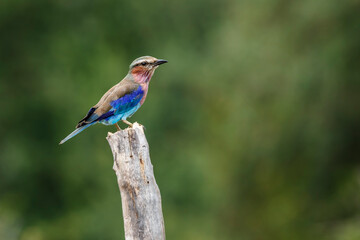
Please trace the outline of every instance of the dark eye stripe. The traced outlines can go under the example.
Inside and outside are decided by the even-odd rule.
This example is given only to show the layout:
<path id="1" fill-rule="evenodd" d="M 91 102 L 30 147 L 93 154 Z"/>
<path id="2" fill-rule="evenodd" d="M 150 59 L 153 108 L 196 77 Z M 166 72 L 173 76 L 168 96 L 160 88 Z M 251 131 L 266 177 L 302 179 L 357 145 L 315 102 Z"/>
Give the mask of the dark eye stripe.
<path id="1" fill-rule="evenodd" d="M 140 65 L 144 66 L 148 64 L 147 62 L 141 62 L 136 64 L 135 63 L 134 68 L 136 66 L 140 66 Z"/>

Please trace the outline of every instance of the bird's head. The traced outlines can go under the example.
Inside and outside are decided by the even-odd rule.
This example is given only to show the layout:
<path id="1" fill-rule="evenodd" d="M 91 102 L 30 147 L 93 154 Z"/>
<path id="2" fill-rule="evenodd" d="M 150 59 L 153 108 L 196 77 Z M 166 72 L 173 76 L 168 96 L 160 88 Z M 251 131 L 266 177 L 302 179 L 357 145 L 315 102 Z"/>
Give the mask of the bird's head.
<path id="1" fill-rule="evenodd" d="M 167 62 L 167 61 L 162 59 L 158 59 L 154 57 L 148 56 L 144 56 L 136 59 L 130 64 L 129 74 L 131 74 L 137 82 L 149 82 L 155 70 L 158 66 Z"/>

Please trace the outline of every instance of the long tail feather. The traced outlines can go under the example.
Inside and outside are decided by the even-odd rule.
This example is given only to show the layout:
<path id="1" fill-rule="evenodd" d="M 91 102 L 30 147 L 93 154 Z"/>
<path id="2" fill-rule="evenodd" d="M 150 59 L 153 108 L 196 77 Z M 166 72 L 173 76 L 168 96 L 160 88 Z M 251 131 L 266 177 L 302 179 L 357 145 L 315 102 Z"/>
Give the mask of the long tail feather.
<path id="1" fill-rule="evenodd" d="M 95 123 L 97 123 L 95 122 L 93 123 L 91 123 L 83 126 L 76 129 L 65 138 L 58 144 L 62 144 L 67 141 L 81 132 Z"/>

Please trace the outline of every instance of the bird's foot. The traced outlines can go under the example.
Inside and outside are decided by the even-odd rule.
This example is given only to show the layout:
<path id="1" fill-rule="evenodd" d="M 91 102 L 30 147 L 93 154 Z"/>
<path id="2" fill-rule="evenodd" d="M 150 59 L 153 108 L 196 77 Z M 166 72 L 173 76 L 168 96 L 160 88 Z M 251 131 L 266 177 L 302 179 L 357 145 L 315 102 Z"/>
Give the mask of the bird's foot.
<path id="1" fill-rule="evenodd" d="M 115 123 L 115 126 L 119 132 L 120 131 L 122 130 L 117 123 Z"/>
<path id="2" fill-rule="evenodd" d="M 133 126 L 133 124 L 126 120 L 122 120 L 124 123 L 128 125 L 132 128 Z"/>

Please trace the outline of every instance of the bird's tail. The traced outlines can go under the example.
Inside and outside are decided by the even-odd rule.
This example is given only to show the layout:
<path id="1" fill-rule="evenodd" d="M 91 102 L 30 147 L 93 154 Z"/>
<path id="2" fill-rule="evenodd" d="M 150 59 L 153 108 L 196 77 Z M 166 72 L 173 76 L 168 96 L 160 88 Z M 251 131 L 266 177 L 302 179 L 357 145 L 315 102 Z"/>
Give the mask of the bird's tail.
<path id="1" fill-rule="evenodd" d="M 88 124 L 81 127 L 77 128 L 65 138 L 58 144 L 62 144 L 67 141 L 81 132 L 95 123 L 97 122 L 93 122 L 93 123 Z"/>

